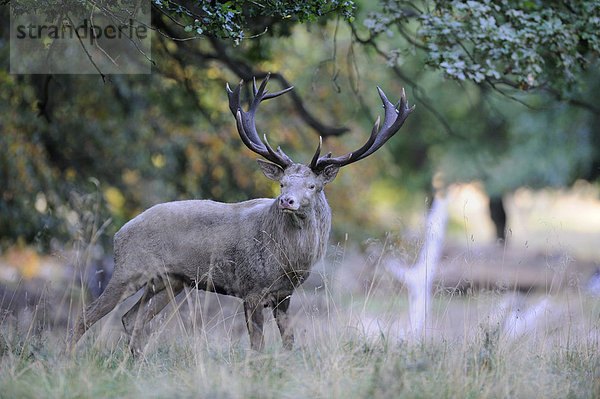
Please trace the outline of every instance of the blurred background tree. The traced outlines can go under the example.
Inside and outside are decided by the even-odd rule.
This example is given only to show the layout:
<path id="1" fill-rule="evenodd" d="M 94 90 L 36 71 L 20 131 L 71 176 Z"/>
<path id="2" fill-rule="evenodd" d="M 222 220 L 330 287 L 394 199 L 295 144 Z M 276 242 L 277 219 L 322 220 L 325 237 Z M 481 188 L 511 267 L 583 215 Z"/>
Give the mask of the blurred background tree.
<path id="1" fill-rule="evenodd" d="M 578 179 L 597 181 L 600 170 L 600 132 L 597 127 L 600 110 L 592 95 L 598 88 L 598 58 L 600 47 L 600 3 L 592 1 L 545 2 L 541 1 L 442 1 L 414 2 L 398 0 L 382 0 L 378 7 L 366 13 L 362 27 L 353 23 L 353 35 L 357 41 L 370 47 L 384 59 L 399 78 L 411 83 L 418 103 L 437 120 L 435 126 L 427 126 L 426 130 L 439 130 L 442 134 L 424 144 L 430 154 L 435 154 L 435 162 L 426 169 L 443 171 L 443 179 L 447 183 L 478 180 L 483 183 L 490 197 L 490 213 L 495 223 L 498 238 L 505 238 L 506 216 L 501 196 L 524 186 L 535 188 L 568 186 Z M 451 85 L 430 74 L 431 69 L 455 84 Z M 409 66 L 418 59 L 420 69 Z"/>
<path id="2" fill-rule="evenodd" d="M 520 187 L 566 186 L 578 179 L 597 181 L 600 170 L 599 109 L 592 94 L 598 92 L 598 39 L 600 7 L 596 2 L 477 1 L 459 2 L 355 1 L 299 2 L 211 1 L 157 1 L 151 3 L 154 33 L 152 47 L 153 75 L 88 76 L 9 74 L 9 7 L 0 10 L 0 149 L 0 235 L 3 248 L 19 240 L 36 245 L 41 252 L 77 239 L 90 241 L 95 235 L 109 249 L 111 236 L 124 222 L 155 203 L 185 198 L 208 198 L 224 201 L 238 201 L 257 196 L 271 196 L 277 191 L 255 166 L 251 153 L 242 146 L 226 103 L 225 84 L 273 72 L 272 91 L 294 83 L 294 93 L 263 105 L 257 125 L 297 161 L 308 161 L 320 134 L 326 138 L 326 149 L 340 154 L 363 143 L 381 107 L 374 87 L 379 84 L 393 101 L 406 85 L 409 101 L 418 105 L 404 127 L 374 159 L 365 160 L 342 174 L 328 190 L 335 216 L 334 234 L 338 240 L 351 231 L 355 240 L 376 236 L 410 211 L 415 199 L 429 195 L 433 175 L 439 171 L 445 183 L 481 180 L 492 199 L 490 205 L 500 239 L 504 234 L 502 196 Z"/>

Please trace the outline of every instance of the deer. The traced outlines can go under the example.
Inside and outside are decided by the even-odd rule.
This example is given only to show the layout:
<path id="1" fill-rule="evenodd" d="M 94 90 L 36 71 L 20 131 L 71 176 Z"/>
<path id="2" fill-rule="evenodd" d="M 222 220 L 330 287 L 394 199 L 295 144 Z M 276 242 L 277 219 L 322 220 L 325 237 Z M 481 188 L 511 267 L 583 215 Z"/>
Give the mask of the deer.
<path id="1" fill-rule="evenodd" d="M 114 235 L 114 271 L 105 289 L 97 299 L 85 307 L 71 332 L 68 345 L 71 351 L 89 328 L 125 300 L 143 289 L 141 297 L 122 317 L 122 324 L 129 337 L 129 347 L 134 348 L 141 327 L 156 315 L 186 287 L 237 297 L 242 301 L 251 350 L 262 351 L 264 347 L 262 308 L 271 307 L 280 334 L 283 348 L 293 349 L 294 337 L 288 313 L 292 293 L 308 276 L 312 267 L 323 258 L 328 243 L 332 215 L 323 191 L 324 187 L 335 179 L 340 168 L 368 157 L 384 145 L 401 127 L 415 106 L 408 107 L 404 88 L 399 103 L 392 104 L 381 89 L 377 87 L 385 112 L 382 127 L 379 116 L 366 143 L 355 151 L 336 157 L 329 153 L 321 157 L 322 137 L 309 164 L 294 163 L 279 147 L 274 151 L 264 134 L 260 139 L 254 118 L 261 102 L 280 96 L 292 90 L 293 86 L 270 94 L 266 88 L 270 74 L 266 74 L 259 88 L 253 78 L 253 97 L 246 112 L 242 108 L 240 97 L 243 79 L 233 91 L 226 83 L 230 110 L 235 118 L 238 133 L 246 147 L 265 159 L 257 159 L 258 165 L 266 177 L 280 184 L 281 194 L 275 198 L 259 198 L 236 203 L 224 203 L 207 200 L 186 200 L 162 203 L 151 207 L 128 222 Z"/>

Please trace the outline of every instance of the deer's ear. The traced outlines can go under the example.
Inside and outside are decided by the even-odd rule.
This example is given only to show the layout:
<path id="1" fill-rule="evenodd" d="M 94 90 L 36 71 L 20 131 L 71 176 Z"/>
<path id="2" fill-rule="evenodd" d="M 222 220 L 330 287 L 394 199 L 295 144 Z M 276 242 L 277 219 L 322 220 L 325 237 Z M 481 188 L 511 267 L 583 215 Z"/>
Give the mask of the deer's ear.
<path id="1" fill-rule="evenodd" d="M 283 176 L 284 170 L 279 166 L 273 163 L 265 161 L 261 159 L 257 159 L 258 164 L 261 169 L 267 178 L 279 182 Z"/>
<path id="2" fill-rule="evenodd" d="M 340 168 L 340 166 L 338 165 L 330 164 L 325 167 L 321 173 L 320 176 L 323 182 L 323 186 L 329 183 L 334 180 L 337 175 Z"/>

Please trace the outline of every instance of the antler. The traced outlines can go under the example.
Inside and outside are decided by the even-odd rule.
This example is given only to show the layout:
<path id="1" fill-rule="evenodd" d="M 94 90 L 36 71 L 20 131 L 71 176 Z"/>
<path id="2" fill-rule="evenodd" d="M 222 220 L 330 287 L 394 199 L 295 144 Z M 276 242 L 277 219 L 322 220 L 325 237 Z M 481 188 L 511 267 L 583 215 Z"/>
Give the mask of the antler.
<path id="1" fill-rule="evenodd" d="M 240 102 L 240 91 L 244 82 L 242 79 L 239 84 L 233 92 L 227 83 L 226 87 L 229 100 L 229 107 L 236 119 L 238 132 L 244 144 L 251 150 L 285 169 L 294 163 L 278 146 L 276 151 L 271 148 L 264 134 L 264 142 L 260 139 L 255 127 L 255 117 L 259 104 L 264 100 L 270 99 L 284 94 L 293 89 L 293 86 L 277 92 L 268 94 L 265 89 L 270 77 L 269 72 L 257 90 L 256 82 L 253 78 L 253 87 L 254 97 L 247 112 L 243 111 Z"/>
<path id="2" fill-rule="evenodd" d="M 344 166 L 362 159 L 370 155 L 376 151 L 381 147 L 399 130 L 410 113 L 414 110 L 415 106 L 408 107 L 404 89 L 402 89 L 402 94 L 400 102 L 394 105 L 387 98 L 383 91 L 378 86 L 377 89 L 382 100 L 385 111 L 383 126 L 379 130 L 380 117 L 377 118 L 369 138 L 365 144 L 357 150 L 338 157 L 332 158 L 331 153 L 319 158 L 321 147 L 321 139 L 310 164 L 310 168 L 315 171 L 321 171 L 328 165 L 334 164 L 335 165 Z"/>

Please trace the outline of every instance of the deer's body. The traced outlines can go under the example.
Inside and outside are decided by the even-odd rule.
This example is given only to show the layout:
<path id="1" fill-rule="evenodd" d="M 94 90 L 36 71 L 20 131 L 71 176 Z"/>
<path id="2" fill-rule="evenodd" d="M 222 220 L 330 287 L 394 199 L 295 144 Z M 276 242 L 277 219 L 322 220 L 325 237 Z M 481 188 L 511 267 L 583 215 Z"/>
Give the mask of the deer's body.
<path id="1" fill-rule="evenodd" d="M 331 224 L 331 213 L 322 189 L 327 182 L 323 176 L 316 176 L 306 165 L 294 164 L 284 172 L 276 166 L 262 161 L 261 165 L 268 176 L 285 184 L 281 195 L 275 199 L 255 199 L 238 203 L 223 203 L 206 200 L 192 200 L 163 203 L 150 208 L 127 223 L 114 236 L 115 267 L 113 275 L 102 295 L 85 310 L 85 321 L 80 321 L 73 332 L 72 343 L 76 341 L 92 324 L 142 287 L 146 287 L 142 298 L 122 317 L 123 324 L 133 344 L 140 327 L 158 313 L 186 286 L 237 297 L 243 300 L 248 323 L 252 348 L 260 350 L 263 345 L 262 326 L 263 322 L 262 307 L 273 307 L 285 347 L 292 347 L 293 337 L 286 313 L 293 290 L 304 281 L 313 265 L 321 259 L 325 251 Z"/>
<path id="2" fill-rule="evenodd" d="M 156 205 L 129 222 L 115 235 L 115 273 L 131 273 L 124 281 L 137 290 L 153 277 L 169 274 L 182 280 L 184 284 L 241 298 L 255 297 L 266 305 L 278 297 L 282 298 L 291 294 L 295 287 L 303 281 L 310 269 L 323 255 L 329 233 L 331 216 L 325 197 L 321 194 L 318 206 L 303 218 L 281 211 L 275 199 L 256 199 L 239 203 L 221 203 L 205 200 L 178 201 Z"/>
<path id="3" fill-rule="evenodd" d="M 240 84 L 235 91 L 228 90 L 230 109 L 235 116 L 240 137 L 246 146 L 270 161 L 257 160 L 265 176 L 281 184 L 281 193 L 276 199 L 257 199 L 231 204 L 202 200 L 178 201 L 156 205 L 125 224 L 114 237 L 115 266 L 113 275 L 102 295 L 86 308 L 73 330 L 70 342 L 72 348 L 88 328 L 127 298 L 144 288 L 143 296 L 122 318 L 125 329 L 131 336 L 130 346 L 134 343 L 141 326 L 157 314 L 186 286 L 238 297 L 243 301 L 251 348 L 261 350 L 263 346 L 263 307 L 272 307 L 285 348 L 291 348 L 294 340 L 287 313 L 292 292 L 307 276 L 311 268 L 324 256 L 331 224 L 331 213 L 323 192 L 324 187 L 335 178 L 340 167 L 357 161 L 375 152 L 399 129 L 412 109 L 407 107 L 404 94 L 400 103 L 393 106 L 379 89 L 385 110 L 384 124 L 381 131 L 377 120 L 369 141 L 355 152 L 334 158 L 330 154 L 320 157 L 321 142 L 309 166 L 295 163 L 279 149 L 274 150 L 259 138 L 254 125 L 254 116 L 261 101 L 281 95 L 292 88 L 268 95 L 265 89 L 268 76 L 258 90 L 254 85 L 254 98 L 248 112 L 242 111 L 240 104 Z"/>

